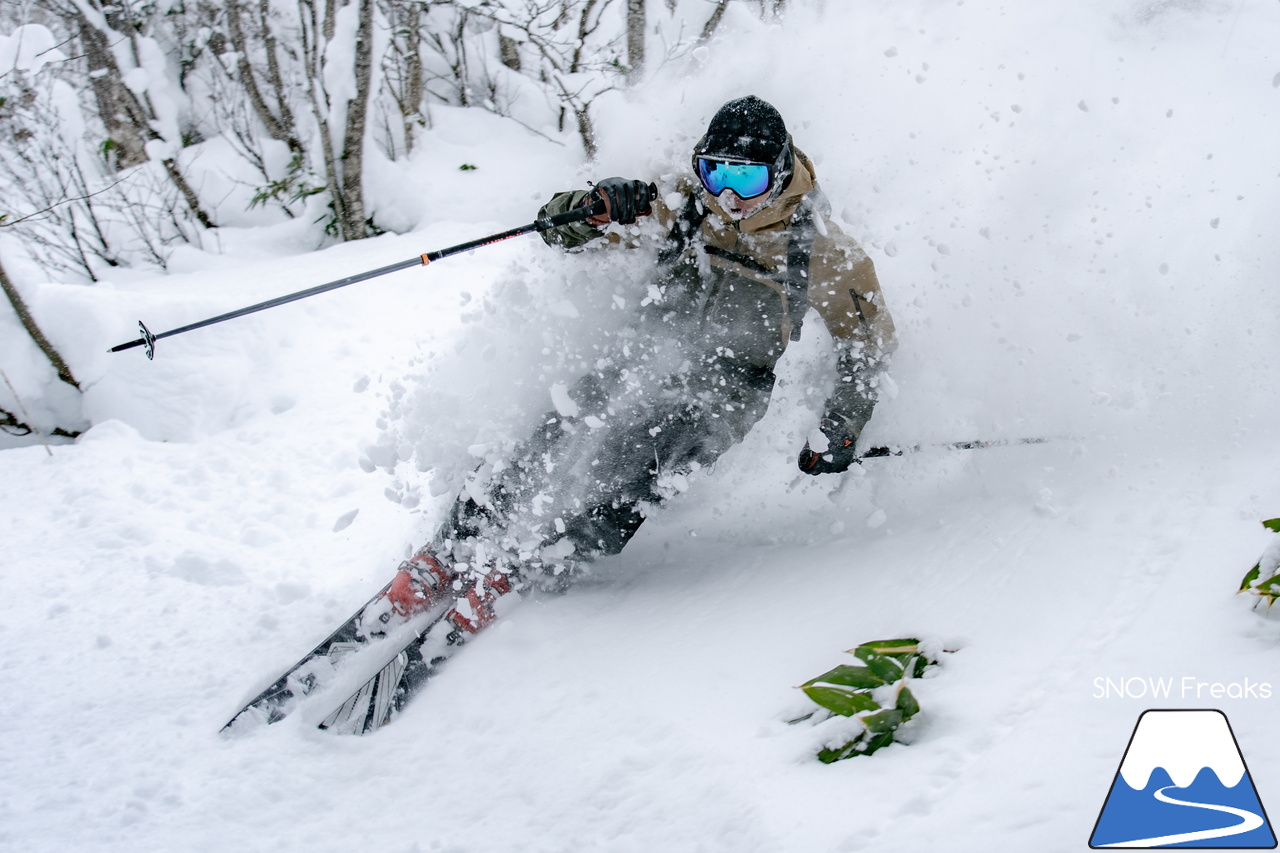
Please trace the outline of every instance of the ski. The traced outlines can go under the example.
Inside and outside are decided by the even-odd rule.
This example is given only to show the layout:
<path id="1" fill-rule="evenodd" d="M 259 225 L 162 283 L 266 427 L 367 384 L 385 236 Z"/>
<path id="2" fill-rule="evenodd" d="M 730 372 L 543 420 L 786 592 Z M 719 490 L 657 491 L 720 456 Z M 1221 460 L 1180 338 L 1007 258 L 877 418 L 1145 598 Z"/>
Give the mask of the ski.
<path id="1" fill-rule="evenodd" d="M 470 638 L 489 625 L 496 617 L 494 605 L 498 598 L 514 590 L 513 577 L 494 570 L 457 597 L 448 611 L 426 624 L 375 674 L 319 723 L 318 728 L 337 733 L 362 735 L 373 732 L 389 723 L 438 671 L 447 659 Z"/>
<path id="2" fill-rule="evenodd" d="M 304 698 L 332 682 L 340 664 L 353 653 L 386 637 L 434 606 L 446 602 L 453 604 L 453 572 L 429 555 L 421 552 L 400 565 L 394 578 L 344 623 L 237 712 L 222 728 L 223 732 L 253 724 L 273 724 L 287 717 Z M 431 624 L 445 616 L 444 608 Z"/>

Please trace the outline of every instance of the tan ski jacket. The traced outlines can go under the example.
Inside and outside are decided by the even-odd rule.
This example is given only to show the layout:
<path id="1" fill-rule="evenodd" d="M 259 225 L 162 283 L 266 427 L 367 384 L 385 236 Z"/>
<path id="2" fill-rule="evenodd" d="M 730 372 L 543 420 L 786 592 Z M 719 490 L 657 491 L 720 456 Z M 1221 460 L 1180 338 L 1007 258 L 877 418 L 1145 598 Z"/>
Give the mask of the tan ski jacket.
<path id="1" fill-rule="evenodd" d="M 738 361 L 770 372 L 790 340 L 798 339 L 807 307 L 816 309 L 837 346 L 839 375 L 826 411 L 846 417 L 859 432 L 874 407 L 879 374 L 896 345 L 894 325 L 884 301 L 872 262 L 858 244 L 828 219 L 829 208 L 817 184 L 812 162 L 795 148 L 795 166 L 790 182 L 777 199 L 747 219 L 735 222 L 695 181 L 684 180 L 678 189 L 685 202 L 678 210 L 665 205 L 661 196 L 653 202 L 653 210 L 667 233 L 660 283 L 666 291 L 677 291 L 668 302 L 671 312 L 698 312 L 708 348 L 729 351 Z M 572 250 L 606 235 L 606 231 L 584 222 L 542 232 L 547 243 Z M 584 203 L 588 189 L 558 193 L 540 212 L 540 216 L 561 213 Z M 608 240 L 625 242 L 618 228 L 609 229 Z"/>

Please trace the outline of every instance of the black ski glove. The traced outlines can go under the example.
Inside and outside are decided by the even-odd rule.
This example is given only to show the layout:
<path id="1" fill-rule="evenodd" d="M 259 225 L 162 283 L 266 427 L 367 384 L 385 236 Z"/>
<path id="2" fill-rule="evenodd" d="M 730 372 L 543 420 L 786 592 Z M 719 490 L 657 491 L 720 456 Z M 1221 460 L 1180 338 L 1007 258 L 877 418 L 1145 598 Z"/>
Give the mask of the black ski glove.
<path id="1" fill-rule="evenodd" d="M 844 472 L 857 461 L 856 444 L 858 432 L 848 420 L 840 415 L 832 413 L 820 421 L 820 429 L 828 441 L 828 449 L 820 453 L 812 450 L 807 440 L 797 459 L 799 468 L 804 472 L 813 475 Z"/>
<path id="2" fill-rule="evenodd" d="M 651 201 L 656 194 L 656 186 L 637 180 L 630 180 L 616 177 L 600 180 L 584 200 L 584 206 L 592 206 L 603 199 L 606 207 L 605 213 L 599 216 L 600 224 L 607 220 L 626 225 L 634 224 L 638 216 L 648 215 L 652 212 Z M 591 221 L 595 222 L 598 217 L 592 217 Z"/>

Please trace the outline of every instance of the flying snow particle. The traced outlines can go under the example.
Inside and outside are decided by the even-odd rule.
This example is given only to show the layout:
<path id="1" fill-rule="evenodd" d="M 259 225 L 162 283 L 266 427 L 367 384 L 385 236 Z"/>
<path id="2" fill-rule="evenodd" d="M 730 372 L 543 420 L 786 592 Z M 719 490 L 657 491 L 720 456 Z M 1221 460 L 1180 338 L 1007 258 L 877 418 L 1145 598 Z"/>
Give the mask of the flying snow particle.
<path id="1" fill-rule="evenodd" d="M 359 512 L 358 508 L 345 513 L 335 521 L 332 531 L 336 533 L 344 530 L 352 524 Z"/>

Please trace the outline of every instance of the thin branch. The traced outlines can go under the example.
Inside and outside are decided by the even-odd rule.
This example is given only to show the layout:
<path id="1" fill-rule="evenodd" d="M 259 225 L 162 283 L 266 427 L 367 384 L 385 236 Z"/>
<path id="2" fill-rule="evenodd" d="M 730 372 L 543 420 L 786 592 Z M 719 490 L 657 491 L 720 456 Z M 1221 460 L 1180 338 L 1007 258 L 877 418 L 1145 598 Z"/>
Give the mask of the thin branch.
<path id="1" fill-rule="evenodd" d="M 127 178 L 122 178 L 101 189 L 79 196 L 64 198 L 41 210 L 26 214 L 15 219 L 9 219 L 9 214 L 0 214 L 0 228 L 12 227 L 26 221 L 41 217 L 52 212 L 57 208 L 68 204 L 89 199 L 109 191 L 124 182 Z"/>

